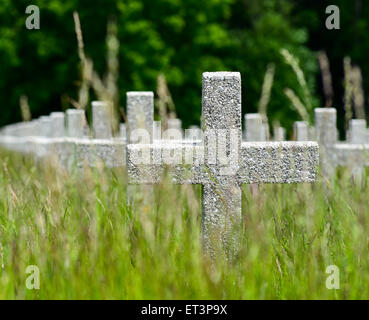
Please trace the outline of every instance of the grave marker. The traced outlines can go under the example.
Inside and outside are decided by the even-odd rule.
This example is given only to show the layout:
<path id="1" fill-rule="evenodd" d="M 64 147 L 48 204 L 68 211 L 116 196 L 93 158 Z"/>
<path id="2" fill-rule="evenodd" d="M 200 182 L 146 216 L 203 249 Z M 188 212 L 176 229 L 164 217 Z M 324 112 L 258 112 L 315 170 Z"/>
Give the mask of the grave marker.
<path id="1" fill-rule="evenodd" d="M 239 72 L 207 72 L 203 74 L 202 105 L 203 145 L 178 143 L 132 144 L 127 145 L 127 167 L 130 184 L 150 184 L 159 183 L 165 170 L 168 169 L 174 183 L 181 184 L 203 184 L 202 201 L 202 220 L 203 242 L 205 251 L 213 257 L 222 252 L 230 258 L 236 256 L 239 239 L 239 234 L 236 229 L 242 223 L 241 202 L 241 184 L 246 183 L 292 183 L 311 182 L 315 181 L 316 175 L 315 171 L 318 160 L 318 146 L 316 142 L 241 142 L 241 78 Z M 171 153 L 177 154 L 176 161 L 171 162 L 164 156 Z M 143 155 L 149 155 L 149 159 L 142 159 Z"/>
<path id="2" fill-rule="evenodd" d="M 94 101 L 92 104 L 93 112 L 92 125 L 93 139 L 86 137 L 82 139 L 78 139 L 75 141 L 76 149 L 76 163 L 78 167 L 82 167 L 86 164 L 88 167 L 105 166 L 108 168 L 124 167 L 126 155 L 125 150 L 126 142 L 119 138 L 113 138 L 112 129 L 112 120 L 110 107 L 109 103 L 101 101 Z"/>
<path id="3" fill-rule="evenodd" d="M 56 138 L 61 138 L 65 137 L 65 116 L 63 112 L 53 112 L 50 114 L 51 126 L 51 137 Z"/>
<path id="4" fill-rule="evenodd" d="M 94 139 L 112 139 L 112 133 L 111 108 L 108 102 L 98 101 L 92 101 L 92 117 L 93 135 Z"/>
<path id="5" fill-rule="evenodd" d="M 156 139 L 159 132 L 158 124 L 156 123 L 155 132 L 154 129 L 154 93 L 150 91 L 132 91 L 127 93 L 127 120 L 128 124 L 127 131 L 127 144 L 144 143 L 154 143 L 154 132 Z M 130 205 L 137 201 L 142 201 L 145 203 L 152 203 L 153 199 L 153 190 L 151 186 L 147 186 L 127 185 L 127 203 Z M 160 136 L 161 134 L 161 128 L 160 130 Z"/>
<path id="6" fill-rule="evenodd" d="M 67 112 L 67 131 L 68 137 L 73 138 L 83 138 L 84 134 L 84 129 L 86 122 L 85 114 L 84 110 L 76 109 L 68 109 Z"/>
<path id="7" fill-rule="evenodd" d="M 265 129 L 263 125 L 262 117 L 260 114 L 256 113 L 252 113 L 248 114 L 245 114 L 245 140 L 251 142 L 265 141 L 265 133 L 264 131 Z"/>
<path id="8" fill-rule="evenodd" d="M 274 141 L 285 141 L 286 139 L 286 129 L 282 127 L 278 127 L 274 129 Z"/>
<path id="9" fill-rule="evenodd" d="M 319 143 L 321 155 L 321 166 L 323 175 L 327 177 L 331 177 L 335 175 L 335 170 L 337 166 L 347 167 L 351 168 L 355 177 L 359 182 L 361 179 L 362 167 L 369 165 L 369 145 L 365 143 L 366 139 L 365 138 L 364 121 L 360 120 L 361 121 L 350 121 L 350 128 L 349 143 L 337 142 L 336 115 L 336 108 L 317 108 L 315 111 L 315 122 L 317 139 Z"/>
<path id="10" fill-rule="evenodd" d="M 141 138 L 146 140 L 151 143 L 153 141 L 153 137 L 152 130 L 153 132 L 154 110 L 154 96 L 153 92 L 135 91 L 137 92 L 127 92 L 127 109 L 128 131 L 127 129 L 128 137 L 128 143 L 137 143 L 139 140 L 139 136 L 136 135 L 133 137 L 132 133 L 138 129 L 144 129 L 140 132 L 145 132 L 149 135 Z"/>
<path id="11" fill-rule="evenodd" d="M 295 122 L 294 123 L 293 130 L 294 140 L 299 141 L 309 141 L 309 126 L 307 122 L 303 121 L 297 121 Z"/>

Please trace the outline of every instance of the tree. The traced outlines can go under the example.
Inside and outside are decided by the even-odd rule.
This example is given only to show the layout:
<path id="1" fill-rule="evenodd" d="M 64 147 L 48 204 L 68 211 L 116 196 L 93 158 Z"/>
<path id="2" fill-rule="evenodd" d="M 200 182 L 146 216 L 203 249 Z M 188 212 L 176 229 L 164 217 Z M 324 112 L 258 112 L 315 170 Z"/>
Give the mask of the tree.
<path id="1" fill-rule="evenodd" d="M 196 0 L 124 0 L 110 1 L 64 0 L 34 1 L 40 8 L 41 30 L 27 30 L 24 25 L 27 0 L 4 0 L 0 12 L 0 31 L 2 35 L 0 42 L 0 63 L 2 67 L 2 75 L 0 79 L 0 93 L 4 107 L 0 125 L 20 120 L 18 101 L 22 94 L 27 95 L 34 117 L 62 108 L 70 107 L 66 97 L 76 97 L 79 83 L 79 62 L 72 14 L 75 9 L 79 12 L 84 38 L 86 54 L 94 60 L 94 68 L 102 75 L 106 70 L 105 47 L 106 26 L 109 19 L 114 17 L 118 23 L 120 75 L 119 79 L 120 103 L 125 105 L 125 92 L 131 90 L 156 90 L 156 78 L 161 72 L 165 75 L 179 115 L 183 120 L 185 126 L 200 122 L 201 108 L 201 74 L 205 71 L 236 70 L 241 72 L 243 79 L 243 93 L 244 111 L 251 112 L 256 110 L 267 65 L 272 62 L 276 65 L 275 79 L 268 113 L 271 118 L 278 118 L 282 124 L 289 126 L 297 118 L 283 92 L 284 87 L 289 87 L 301 93 L 293 72 L 284 62 L 280 54 L 280 48 L 286 48 L 299 58 L 306 75 L 310 89 L 314 92 L 314 84 L 317 67 L 315 56 L 305 45 L 308 39 L 305 29 L 296 27 L 291 16 L 292 5 L 290 0 L 209 0 L 204 2 Z"/>

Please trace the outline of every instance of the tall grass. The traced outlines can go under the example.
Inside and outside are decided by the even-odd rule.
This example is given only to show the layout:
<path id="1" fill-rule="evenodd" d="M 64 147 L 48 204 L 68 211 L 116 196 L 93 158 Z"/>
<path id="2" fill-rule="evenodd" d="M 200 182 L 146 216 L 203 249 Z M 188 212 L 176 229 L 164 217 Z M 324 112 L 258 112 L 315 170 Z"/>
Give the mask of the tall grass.
<path id="1" fill-rule="evenodd" d="M 78 53 L 80 61 L 81 77 L 78 94 L 78 102 L 71 98 L 69 98 L 69 102 L 76 108 L 83 109 L 87 109 L 88 103 L 90 99 L 90 89 L 93 89 L 96 96 L 100 101 L 104 101 L 108 103 L 110 107 L 110 115 L 113 133 L 115 134 L 119 133 L 120 114 L 127 124 L 126 116 L 123 108 L 120 107 L 119 102 L 119 91 L 118 87 L 119 67 L 119 59 L 118 61 L 119 49 L 118 30 L 116 21 L 112 20 L 108 22 L 107 29 L 106 43 L 107 59 L 106 63 L 107 67 L 106 75 L 104 77 L 100 77 L 94 69 L 92 60 L 86 56 L 84 43 L 82 29 L 78 13 L 74 12 L 73 14 L 75 30 L 78 47 Z"/>
<path id="2" fill-rule="evenodd" d="M 362 186 L 353 185 L 349 170 L 339 170 L 339 179 L 324 185 L 319 181 L 313 185 L 260 185 L 258 196 L 252 196 L 247 185 L 243 189 L 243 209 L 242 244 L 237 262 L 230 264 L 220 260 L 213 265 L 203 257 L 201 250 L 201 186 L 177 186 L 166 181 L 154 187 L 154 204 L 138 203 L 132 208 L 126 207 L 126 178 L 123 170 L 107 170 L 102 168 L 69 174 L 49 162 L 32 162 L 30 158 L 1 151 L 0 192 L 0 299 L 237 299 L 302 299 L 369 298 L 369 281 L 368 238 L 369 206 L 367 176 Z M 328 290 L 325 285 L 327 275 L 324 270 L 332 263 L 340 268 L 340 290 Z M 40 270 L 40 290 L 28 290 L 25 285 L 27 265 L 37 265 Z"/>
<path id="3" fill-rule="evenodd" d="M 332 75 L 330 70 L 330 66 L 328 57 L 325 51 L 321 51 L 319 52 L 318 53 L 318 60 L 321 73 L 322 77 L 322 86 L 325 98 L 325 107 L 329 108 L 332 107 L 334 94 L 332 82 Z"/>
<path id="4" fill-rule="evenodd" d="M 160 73 L 157 78 L 157 84 L 156 95 L 157 93 L 156 105 L 160 118 L 162 122 L 163 129 L 166 130 L 167 126 L 168 119 L 177 117 L 176 112 L 174 101 L 169 90 L 165 75 L 162 73 Z"/>
<path id="5" fill-rule="evenodd" d="M 32 117 L 29 104 L 28 101 L 28 97 L 25 95 L 21 95 L 19 100 L 19 104 L 21 112 L 22 120 L 25 121 L 29 121 L 33 118 Z"/>
<path id="6" fill-rule="evenodd" d="M 302 120 L 308 122 L 306 123 L 312 124 L 312 121 L 310 115 L 313 109 L 311 95 L 303 71 L 300 66 L 299 59 L 286 49 L 282 48 L 280 52 L 283 57 L 286 64 L 290 66 L 293 71 L 302 90 L 303 94 L 303 100 L 290 88 L 285 88 L 284 91 L 285 94 L 290 101 L 292 105 L 300 116 Z"/>

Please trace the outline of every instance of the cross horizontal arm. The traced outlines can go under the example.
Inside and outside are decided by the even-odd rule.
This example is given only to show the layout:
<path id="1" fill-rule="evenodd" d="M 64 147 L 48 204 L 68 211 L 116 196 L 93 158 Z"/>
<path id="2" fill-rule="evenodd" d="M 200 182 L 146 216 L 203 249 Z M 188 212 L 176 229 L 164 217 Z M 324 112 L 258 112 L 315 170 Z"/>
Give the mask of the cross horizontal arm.
<path id="1" fill-rule="evenodd" d="M 73 143 L 75 147 L 76 165 L 82 167 L 85 163 L 89 166 L 94 167 L 98 162 L 102 162 L 109 168 L 124 167 L 126 160 L 126 152 L 125 148 L 126 144 L 123 139 L 116 139 L 112 140 L 104 139 L 97 140 L 79 139 L 74 139 Z"/>
<path id="2" fill-rule="evenodd" d="M 158 143 L 156 144 L 131 144 L 127 146 L 127 171 L 130 184 L 155 184 L 160 183 L 167 169 L 174 183 L 183 184 L 201 184 L 204 180 L 204 174 L 203 172 L 204 162 L 203 158 L 204 150 L 203 146 L 179 143 L 168 143 L 166 144 Z"/>
<path id="3" fill-rule="evenodd" d="M 336 165 L 341 166 L 347 167 L 360 166 L 369 166 L 369 144 L 356 144 L 338 143 L 334 145 L 335 154 L 335 158 L 334 160 Z"/>
<path id="4" fill-rule="evenodd" d="M 242 183 L 299 183 L 306 182 L 310 183 L 316 181 L 316 168 L 318 164 L 319 154 L 318 144 L 315 142 L 297 142 L 285 141 L 283 142 L 244 142 L 241 146 L 241 158 L 239 174 L 239 178 Z"/>
<path id="5" fill-rule="evenodd" d="M 290 183 L 313 182 L 316 178 L 316 169 L 319 157 L 318 152 L 318 144 L 314 142 L 242 142 L 238 170 L 234 174 L 239 184 L 246 183 Z M 127 145 L 127 165 L 129 182 L 133 184 L 155 184 L 160 182 L 167 169 L 174 183 L 181 184 L 207 184 L 214 178 L 207 169 L 204 160 L 204 149 L 202 145 L 162 144 L 151 145 L 145 144 Z M 144 153 L 150 158 L 142 161 Z M 192 163 L 189 163 L 188 159 L 192 159 Z M 171 154 L 170 158 L 164 156 Z"/>

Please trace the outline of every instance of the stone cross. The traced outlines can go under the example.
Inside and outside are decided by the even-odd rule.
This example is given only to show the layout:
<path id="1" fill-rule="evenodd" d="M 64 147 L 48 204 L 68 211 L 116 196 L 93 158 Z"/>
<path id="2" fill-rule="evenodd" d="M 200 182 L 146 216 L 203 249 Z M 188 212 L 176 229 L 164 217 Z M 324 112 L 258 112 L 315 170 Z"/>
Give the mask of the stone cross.
<path id="1" fill-rule="evenodd" d="M 186 140 L 195 141 L 201 141 L 202 139 L 202 130 L 196 125 L 192 125 L 187 129 L 185 131 L 185 138 Z"/>
<path id="2" fill-rule="evenodd" d="M 128 126 L 127 130 L 128 138 L 128 143 L 136 143 L 139 138 L 148 140 L 147 142 L 153 142 L 153 132 L 154 110 L 154 92 L 135 91 L 137 92 L 127 92 L 127 116 Z M 139 133 L 145 134 L 145 131 L 148 135 L 142 138 Z M 131 135 L 136 131 L 137 135 Z"/>
<path id="3" fill-rule="evenodd" d="M 124 123 L 120 123 L 119 129 L 120 128 L 119 132 L 120 134 L 120 138 L 124 140 L 125 142 L 127 138 L 127 131 L 126 124 Z"/>
<path id="4" fill-rule="evenodd" d="M 367 144 L 367 135 L 366 120 L 362 119 L 351 119 L 349 123 L 349 130 L 350 134 L 349 136 L 350 138 L 348 142 L 352 144 L 356 144 L 363 145 Z M 360 183 L 362 179 L 364 167 L 363 165 L 359 165 L 352 167 L 352 174 L 355 180 Z"/>
<path id="5" fill-rule="evenodd" d="M 50 138 L 52 134 L 51 120 L 49 116 L 41 116 L 39 119 L 40 126 L 41 132 L 40 131 L 41 136 L 46 138 Z"/>
<path id="6" fill-rule="evenodd" d="M 48 116 L 40 116 L 39 121 L 40 137 L 36 138 L 35 145 L 35 152 L 36 158 L 43 158 L 48 156 L 53 153 L 52 152 L 52 143 L 51 139 L 52 133 L 51 118 Z"/>
<path id="7" fill-rule="evenodd" d="M 53 112 L 50 114 L 51 126 L 51 137 L 54 138 L 61 138 L 65 137 L 66 134 L 65 129 L 65 116 L 63 112 Z"/>
<path id="8" fill-rule="evenodd" d="M 62 166 L 66 167 L 70 172 L 76 162 L 76 140 L 84 138 L 84 130 L 86 123 L 85 111 L 80 109 L 68 109 L 66 112 L 66 134 L 67 138 L 65 140 L 64 149 L 65 151 L 60 155 L 60 159 Z"/>
<path id="9" fill-rule="evenodd" d="M 255 142 L 266 141 L 266 129 L 263 123 L 263 118 L 261 114 L 257 113 L 246 113 L 244 117 L 245 127 L 245 140 L 249 142 Z M 251 193 L 254 198 L 258 196 L 259 192 L 259 186 L 256 184 L 250 184 L 250 189 Z"/>
<path id="10" fill-rule="evenodd" d="M 368 143 L 367 140 L 367 135 L 366 120 L 362 119 L 351 119 L 349 122 L 349 135 L 348 142 L 352 144 L 364 144 Z"/>
<path id="11" fill-rule="evenodd" d="M 111 108 L 108 102 L 98 101 L 92 101 L 92 105 L 93 135 L 94 139 L 112 139 L 112 129 L 111 112 Z"/>
<path id="12" fill-rule="evenodd" d="M 168 129 L 175 129 L 182 130 L 182 121 L 180 119 L 176 118 L 171 118 L 167 120 L 167 125 Z"/>
<path id="13" fill-rule="evenodd" d="M 144 143 L 153 143 L 154 139 L 160 139 L 161 135 L 161 124 L 159 127 L 159 122 L 156 122 L 154 127 L 154 93 L 151 91 L 132 91 L 127 93 L 127 101 L 126 105 L 127 113 L 127 143 L 134 144 L 139 142 Z M 131 206 L 134 202 L 142 200 L 145 203 L 151 203 L 153 200 L 153 191 L 152 186 L 127 185 L 127 203 Z"/>
<path id="14" fill-rule="evenodd" d="M 64 112 L 53 112 L 50 114 L 51 128 L 51 139 L 49 143 L 52 145 L 50 146 L 51 152 L 51 156 L 55 158 L 59 163 L 62 167 L 64 165 L 64 161 L 62 160 L 65 156 L 64 154 L 66 151 L 65 144 L 66 146 L 65 135 L 66 137 L 65 122 L 65 116 Z"/>
<path id="15" fill-rule="evenodd" d="M 77 167 L 88 166 L 88 167 L 105 166 L 108 168 L 123 167 L 125 166 L 126 155 L 125 150 L 126 142 L 120 138 L 113 138 L 112 127 L 112 120 L 110 106 L 108 102 L 98 101 L 92 101 L 92 124 L 93 140 L 86 136 L 82 139 L 78 139 L 75 141 L 76 151 L 76 163 Z"/>
<path id="16" fill-rule="evenodd" d="M 338 142 L 337 136 L 336 119 L 336 108 L 315 108 L 315 126 L 317 139 L 319 143 L 321 156 L 320 158 L 322 174 L 327 177 L 331 177 L 335 176 L 335 170 L 337 166 L 347 167 L 351 168 L 354 175 L 360 182 L 361 168 L 365 166 L 369 166 L 369 146 L 366 142 L 365 135 L 365 126 L 364 121 L 351 120 L 349 125 L 350 129 L 349 139 L 348 143 L 344 143 Z"/>
<path id="17" fill-rule="evenodd" d="M 178 138 L 183 139 L 182 122 L 180 119 L 176 118 L 171 118 L 167 120 L 167 128 L 170 129 L 177 130 L 178 132 Z"/>
<path id="18" fill-rule="evenodd" d="M 83 138 L 84 134 L 84 129 L 86 122 L 85 114 L 84 110 L 78 109 L 68 109 L 66 113 L 67 115 L 67 136 L 73 138 Z"/>
<path id="19" fill-rule="evenodd" d="M 213 257 L 219 253 L 225 253 L 227 257 L 234 257 L 237 252 L 239 241 L 239 233 L 236 229 L 241 225 L 242 217 L 241 205 L 242 197 L 241 185 L 245 183 L 291 183 L 314 182 L 316 178 L 316 166 L 318 162 L 318 144 L 314 142 L 241 142 L 241 78 L 239 72 L 205 72 L 202 78 L 202 114 L 203 140 L 201 144 L 166 143 L 144 144 L 128 144 L 127 149 L 127 167 L 130 184 L 150 184 L 159 183 L 164 173 L 168 169 L 174 183 L 181 184 L 203 184 L 202 201 L 202 228 L 204 250 Z"/>
<path id="20" fill-rule="evenodd" d="M 282 127 L 278 127 L 274 129 L 274 141 L 285 141 L 286 139 L 286 129 Z"/>
<path id="21" fill-rule="evenodd" d="M 29 140 L 26 136 L 32 131 L 32 124 L 29 122 L 20 122 L 22 123 L 17 123 L 5 126 L 1 131 L 0 140 L 0 144 L 5 148 L 9 150 L 16 151 L 24 153 L 30 152 L 32 149 L 32 145 Z"/>
<path id="22" fill-rule="evenodd" d="M 159 141 L 161 140 L 162 134 L 162 130 L 161 121 L 154 121 L 153 124 L 153 140 L 154 142 Z"/>
<path id="23" fill-rule="evenodd" d="M 249 114 L 245 114 L 245 140 L 251 142 L 266 141 L 265 132 L 264 133 L 265 128 L 264 128 L 261 115 L 257 113 L 251 113 Z"/>
<path id="24" fill-rule="evenodd" d="M 294 123 L 293 130 L 293 135 L 295 140 L 298 141 L 309 141 L 309 126 L 307 122 L 305 121 L 297 121 Z"/>
<path id="25" fill-rule="evenodd" d="M 335 108 L 317 108 L 314 110 L 315 114 L 315 128 L 317 141 L 319 142 L 320 152 L 320 161 L 322 173 L 325 176 L 333 176 L 335 173 L 335 158 L 334 151 L 335 145 L 337 141 L 336 124 L 336 119 L 337 117 Z"/>

